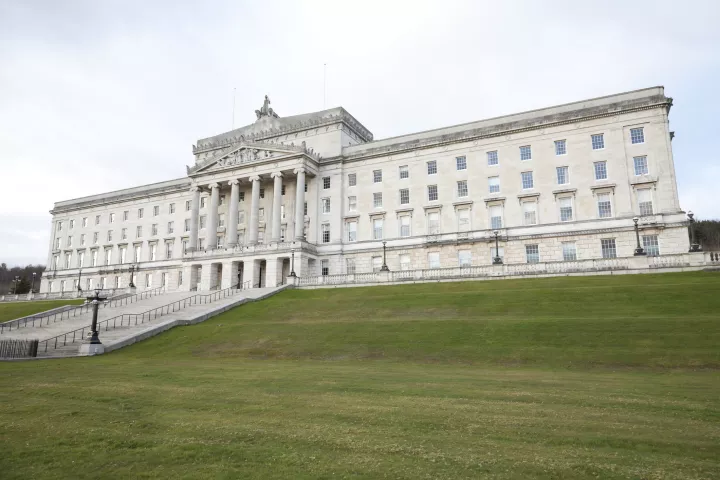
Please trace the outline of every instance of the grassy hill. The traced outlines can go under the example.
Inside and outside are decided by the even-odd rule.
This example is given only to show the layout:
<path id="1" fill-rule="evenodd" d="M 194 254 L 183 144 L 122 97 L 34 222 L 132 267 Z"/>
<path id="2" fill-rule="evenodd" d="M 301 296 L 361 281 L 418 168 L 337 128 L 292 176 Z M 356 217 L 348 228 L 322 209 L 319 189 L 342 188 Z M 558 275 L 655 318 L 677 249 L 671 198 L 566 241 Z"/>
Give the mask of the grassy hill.
<path id="1" fill-rule="evenodd" d="M 5 478 L 693 478 L 720 478 L 720 273 L 580 277 L 288 291 L 261 302 L 246 305 L 192 327 L 177 328 L 155 338 L 102 357 L 0 364 L 0 470 Z"/>
<path id="2" fill-rule="evenodd" d="M 12 302 L 6 302 L 0 303 L 0 322 L 3 322 L 46 311 L 66 305 L 79 305 L 83 303 L 83 299 L 60 299 L 60 300 Z"/>

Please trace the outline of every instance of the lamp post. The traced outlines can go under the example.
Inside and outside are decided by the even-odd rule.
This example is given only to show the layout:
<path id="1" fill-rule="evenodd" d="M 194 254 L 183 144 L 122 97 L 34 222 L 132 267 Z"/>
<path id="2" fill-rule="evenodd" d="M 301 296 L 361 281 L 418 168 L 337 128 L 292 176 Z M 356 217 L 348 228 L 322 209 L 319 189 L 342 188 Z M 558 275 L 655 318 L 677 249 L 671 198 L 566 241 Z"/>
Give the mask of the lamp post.
<path id="1" fill-rule="evenodd" d="M 296 277 L 296 274 L 294 270 L 294 249 L 295 248 L 291 249 L 291 272 L 289 273 L 289 277 Z"/>
<path id="2" fill-rule="evenodd" d="M 133 264 L 131 264 L 129 269 L 130 273 L 130 278 L 129 285 L 127 285 L 131 288 L 135 288 L 134 281 L 133 281 L 135 265 Z"/>
<path id="3" fill-rule="evenodd" d="M 13 290 L 13 294 L 17 294 L 17 290 L 20 278 L 19 276 L 15 276 L 14 278 L 14 282 L 15 284 Z"/>
<path id="4" fill-rule="evenodd" d="M 499 232 L 498 230 L 494 230 L 493 233 L 495 237 L 495 256 L 493 259 L 493 264 L 495 265 L 499 265 L 503 263 L 502 259 L 499 255 L 499 242 L 498 238 Z"/>
<path id="5" fill-rule="evenodd" d="M 78 280 L 77 284 L 78 288 L 78 292 L 82 292 L 81 283 L 81 274 L 82 270 L 80 267 L 78 275 Z"/>
<path id="6" fill-rule="evenodd" d="M 99 339 L 97 324 L 98 310 L 100 302 L 106 300 L 106 297 L 100 297 L 100 290 L 96 288 L 94 297 L 87 297 L 87 300 L 92 303 L 93 313 L 92 317 L 91 330 L 83 343 L 80 347 L 80 353 L 87 354 L 98 354 L 104 352 L 104 348 Z"/>
<path id="7" fill-rule="evenodd" d="M 34 285 L 36 278 L 36 272 L 34 272 L 33 271 L 32 276 L 31 293 L 34 293 Z"/>
<path id="8" fill-rule="evenodd" d="M 702 250 L 699 244 L 696 240 L 694 223 L 695 225 L 694 215 L 692 211 L 688 211 L 687 215 L 689 220 L 689 225 L 691 241 L 689 242 L 691 243 L 690 247 L 689 252 L 698 252 Z"/>
<path id="9" fill-rule="evenodd" d="M 636 248 L 633 255 L 637 256 L 646 255 L 646 253 L 640 244 L 639 229 L 638 225 L 639 219 L 637 216 L 633 218 L 635 234 L 636 234 Z"/>
<path id="10" fill-rule="evenodd" d="M 389 272 L 389 269 L 386 263 L 386 241 L 382 241 L 383 249 L 383 262 L 382 266 L 380 270 L 382 272 Z"/>

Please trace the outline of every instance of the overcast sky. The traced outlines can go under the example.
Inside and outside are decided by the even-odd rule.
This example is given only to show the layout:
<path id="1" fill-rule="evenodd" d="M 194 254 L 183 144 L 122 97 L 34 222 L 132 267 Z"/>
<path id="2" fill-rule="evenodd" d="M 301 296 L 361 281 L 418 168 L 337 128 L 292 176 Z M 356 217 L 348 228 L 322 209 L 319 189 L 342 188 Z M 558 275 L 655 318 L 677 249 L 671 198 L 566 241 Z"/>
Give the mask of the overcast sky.
<path id="1" fill-rule="evenodd" d="M 670 117 L 681 206 L 703 218 L 720 218 L 720 157 L 716 143 L 720 138 L 720 1 L 465 1 L 252 1 L 66 1 L 0 0 L 0 260 L 10 264 L 46 262 L 50 230 L 50 210 L 56 201 L 181 177 L 193 159 L 191 147 L 198 139 L 230 130 L 233 124 L 233 91 L 236 87 L 235 127 L 252 123 L 266 93 L 278 115 L 285 116 L 323 110 L 323 63 L 327 64 L 326 107 L 343 106 L 374 133 L 376 139 L 661 84 L 675 101 Z"/>

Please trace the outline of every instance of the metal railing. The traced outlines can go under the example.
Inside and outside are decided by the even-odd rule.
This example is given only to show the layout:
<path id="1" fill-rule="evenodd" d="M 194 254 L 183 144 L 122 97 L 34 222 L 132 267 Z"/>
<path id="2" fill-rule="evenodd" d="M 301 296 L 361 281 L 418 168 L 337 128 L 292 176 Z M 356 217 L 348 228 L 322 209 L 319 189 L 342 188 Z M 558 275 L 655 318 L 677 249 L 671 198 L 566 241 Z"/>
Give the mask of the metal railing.
<path id="1" fill-rule="evenodd" d="M 222 298 L 225 298 L 243 290 L 242 286 L 238 285 L 232 285 L 234 286 L 205 295 L 197 294 L 141 313 L 131 314 L 123 314 L 98 322 L 97 327 L 99 332 L 104 325 L 104 332 L 112 328 L 142 324 L 149 322 L 161 316 L 173 313 L 189 306 L 211 303 Z M 38 342 L 43 352 L 47 352 L 49 348 L 56 349 L 76 342 L 85 338 L 85 331 L 90 331 L 91 325 L 89 325 Z M 250 283 L 246 281 L 243 286 Z"/>
<path id="2" fill-rule="evenodd" d="M 67 318 L 75 317 L 91 311 L 93 304 L 87 303 L 76 307 L 51 313 L 47 313 L 25 317 L 0 324 L 0 334 L 4 333 L 6 329 L 9 332 L 15 329 L 29 326 L 33 327 L 38 326 L 47 325 L 61 321 Z M 100 304 L 104 308 L 130 304 L 146 298 L 149 298 L 162 292 L 166 288 L 163 286 L 129 296 L 114 300 L 109 300 Z"/>

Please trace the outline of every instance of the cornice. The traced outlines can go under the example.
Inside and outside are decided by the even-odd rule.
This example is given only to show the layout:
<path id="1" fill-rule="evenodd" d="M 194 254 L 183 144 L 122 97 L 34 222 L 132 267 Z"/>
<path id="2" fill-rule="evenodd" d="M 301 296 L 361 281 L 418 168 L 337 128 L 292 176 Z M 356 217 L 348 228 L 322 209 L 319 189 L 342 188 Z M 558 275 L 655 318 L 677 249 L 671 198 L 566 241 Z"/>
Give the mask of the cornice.
<path id="1" fill-rule="evenodd" d="M 188 191 L 191 184 L 189 177 L 186 183 L 175 185 L 151 188 L 145 190 L 115 195 L 109 193 L 105 196 L 101 198 L 80 201 L 66 205 L 60 206 L 55 206 L 49 213 L 53 215 L 65 213 L 90 207 L 98 207 L 146 198 Z"/>

